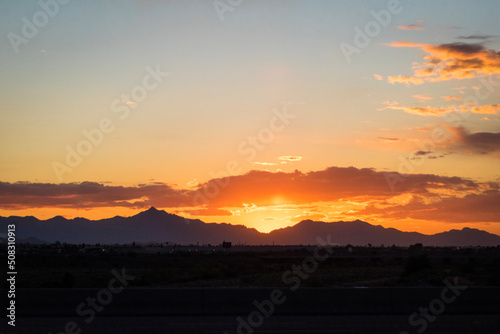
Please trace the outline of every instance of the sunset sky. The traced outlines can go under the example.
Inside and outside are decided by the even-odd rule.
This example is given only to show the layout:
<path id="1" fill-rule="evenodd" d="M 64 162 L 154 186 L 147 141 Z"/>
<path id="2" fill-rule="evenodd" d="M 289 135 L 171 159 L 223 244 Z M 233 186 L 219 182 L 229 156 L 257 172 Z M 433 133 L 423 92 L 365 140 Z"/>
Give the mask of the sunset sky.
<path id="1" fill-rule="evenodd" d="M 239 223 L 266 232 L 308 219 L 330 221 L 359 219 L 382 226 L 427 233 L 470 227 L 500 233 L 500 1 L 426 0 L 341 1 L 229 0 L 185 1 L 161 0 L 15 1 L 0 1 L 0 216 L 34 216 L 43 220 L 57 215 L 95 219 L 133 215 L 152 206 L 172 213 L 209 222 Z"/>

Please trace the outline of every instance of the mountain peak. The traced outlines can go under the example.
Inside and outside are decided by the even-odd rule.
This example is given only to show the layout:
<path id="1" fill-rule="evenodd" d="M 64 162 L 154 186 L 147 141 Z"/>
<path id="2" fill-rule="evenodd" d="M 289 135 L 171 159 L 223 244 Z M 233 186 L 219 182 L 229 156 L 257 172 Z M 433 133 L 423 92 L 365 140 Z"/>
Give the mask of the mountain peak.
<path id="1" fill-rule="evenodd" d="M 55 216 L 46 220 L 47 222 L 66 221 L 68 220 L 64 217 L 60 215 L 56 215 L 58 216 Z"/>
<path id="2" fill-rule="evenodd" d="M 134 216 L 134 217 L 138 217 L 157 218 L 162 218 L 169 215 L 166 211 L 157 209 L 153 206 L 152 206 L 147 210 L 143 211 Z"/>

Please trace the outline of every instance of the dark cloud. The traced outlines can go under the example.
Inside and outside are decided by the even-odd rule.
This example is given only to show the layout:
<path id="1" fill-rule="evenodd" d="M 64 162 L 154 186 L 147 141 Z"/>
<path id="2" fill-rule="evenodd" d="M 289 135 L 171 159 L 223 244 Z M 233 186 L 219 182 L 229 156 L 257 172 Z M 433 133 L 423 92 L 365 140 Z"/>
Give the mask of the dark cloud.
<path id="1" fill-rule="evenodd" d="M 485 40 L 496 37 L 497 36 L 491 35 L 472 35 L 468 36 L 458 36 L 457 39 L 468 40 L 474 39 L 479 40 Z"/>
<path id="2" fill-rule="evenodd" d="M 496 74 L 500 74 L 500 53 L 498 50 L 488 49 L 481 43 L 466 43 L 462 42 L 441 44 L 436 45 L 401 41 L 390 44 L 393 47 L 412 47 L 419 48 L 428 53 L 424 58 L 424 62 L 420 64 L 413 64 L 414 73 L 414 77 L 392 76 L 388 76 L 387 79 L 389 83 L 422 84 L 425 82 L 433 82 L 450 80 L 455 79 L 465 79 Z"/>
<path id="3" fill-rule="evenodd" d="M 430 151 L 418 151 L 414 153 L 416 154 L 415 155 L 419 156 L 423 156 L 433 153 Z"/>
<path id="4" fill-rule="evenodd" d="M 457 147 L 465 150 L 472 153 L 485 154 L 496 152 L 500 152 L 500 133 L 480 132 L 470 133 L 462 127 L 449 127 L 450 130 L 455 133 L 455 141 L 454 145 Z"/>
<path id="5" fill-rule="evenodd" d="M 16 183 L 0 182 L 0 208 L 7 209 L 15 209 L 49 207 L 72 208 L 80 209 L 98 207 L 117 207 L 144 208 L 155 205 L 162 204 L 162 206 L 179 206 L 183 201 L 187 201 L 189 192 L 185 190 L 176 190 L 165 184 L 159 184 L 141 185 L 134 187 L 112 186 L 93 182 L 71 183 L 56 184 L 20 182 Z"/>
<path id="6" fill-rule="evenodd" d="M 423 157 L 426 156 L 428 160 L 429 159 L 434 159 L 443 158 L 451 153 L 444 154 L 438 155 L 431 155 L 435 152 L 429 151 L 417 151 L 413 154 L 416 156 L 410 159 L 413 160 L 420 160 L 422 156 Z"/>
<path id="7" fill-rule="evenodd" d="M 435 47 L 436 50 L 439 50 L 451 52 L 458 54 L 466 54 L 468 55 L 477 54 L 486 50 L 486 49 L 482 44 L 478 43 L 465 43 L 460 42 L 456 43 L 452 43 L 442 44 Z"/>

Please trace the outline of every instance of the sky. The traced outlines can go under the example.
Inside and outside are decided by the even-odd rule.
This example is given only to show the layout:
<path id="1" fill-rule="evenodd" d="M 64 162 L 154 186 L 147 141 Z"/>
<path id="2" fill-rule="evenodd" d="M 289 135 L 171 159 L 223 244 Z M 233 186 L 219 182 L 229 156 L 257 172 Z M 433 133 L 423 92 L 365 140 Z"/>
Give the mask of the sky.
<path id="1" fill-rule="evenodd" d="M 189 218 L 246 225 L 264 232 L 292 225 L 304 219 L 331 221 L 363 219 L 369 223 L 427 234 L 468 227 L 500 233 L 500 2 L 402 0 L 365 1 L 219 0 L 196 1 L 152 0 L 59 0 L 19 1 L 9 0 L 0 2 L 0 216 L 34 216 L 43 220 L 58 215 L 93 219 L 133 215 L 152 206 Z"/>

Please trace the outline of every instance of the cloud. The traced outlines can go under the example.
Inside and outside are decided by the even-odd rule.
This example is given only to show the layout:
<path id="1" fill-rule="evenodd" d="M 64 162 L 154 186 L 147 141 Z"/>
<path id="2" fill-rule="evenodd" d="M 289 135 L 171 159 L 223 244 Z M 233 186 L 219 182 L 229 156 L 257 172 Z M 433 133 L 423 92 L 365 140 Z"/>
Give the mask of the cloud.
<path id="1" fill-rule="evenodd" d="M 277 163 L 267 162 L 252 162 L 252 164 L 259 165 L 269 166 L 278 165 Z"/>
<path id="2" fill-rule="evenodd" d="M 278 160 L 283 161 L 294 162 L 302 160 L 303 157 L 301 156 L 282 156 L 278 157 Z"/>
<path id="3" fill-rule="evenodd" d="M 493 114 L 491 115 L 498 114 L 500 111 L 500 104 L 492 104 L 494 105 L 489 105 L 475 106 L 470 108 L 470 112 L 478 114 Z M 465 112 L 467 109 L 464 105 L 463 108 Z"/>
<path id="4" fill-rule="evenodd" d="M 215 193 L 214 189 L 219 189 L 217 196 L 206 198 L 206 202 L 200 203 L 210 207 L 220 208 L 241 207 L 243 203 L 252 203 L 259 207 L 274 205 L 275 199 L 279 197 L 288 202 L 296 204 L 337 201 L 343 199 L 385 199 L 404 193 L 427 195 L 430 189 L 476 189 L 477 185 L 473 181 L 455 177 L 444 177 L 435 175 L 419 174 L 402 176 L 398 173 L 390 174 L 391 178 L 405 179 L 395 189 L 390 187 L 387 180 L 388 174 L 367 168 L 361 169 L 353 168 L 331 167 L 324 170 L 305 173 L 298 171 L 288 173 L 282 172 L 252 171 L 242 175 L 210 180 L 197 190 L 198 194 Z M 227 185 L 222 188 L 218 185 Z"/>
<path id="5" fill-rule="evenodd" d="M 422 197 L 418 196 L 414 196 L 407 204 L 381 208 L 373 204 L 355 213 L 362 215 L 372 215 L 387 219 L 413 219 L 454 223 L 493 222 L 500 222 L 500 192 L 497 190 L 490 190 L 480 194 L 468 194 L 462 197 L 454 197 L 444 198 L 436 202 L 426 203 Z"/>
<path id="6" fill-rule="evenodd" d="M 414 153 L 416 154 L 415 155 L 419 156 L 423 156 L 433 153 L 430 151 L 418 151 Z"/>
<path id="7" fill-rule="evenodd" d="M 391 142 L 393 141 L 397 141 L 401 140 L 398 138 L 382 137 L 377 137 L 378 139 L 382 139 L 382 140 Z"/>
<path id="8" fill-rule="evenodd" d="M 449 96 L 440 96 L 447 101 L 454 100 L 459 101 L 463 99 L 461 97 Z"/>
<path id="9" fill-rule="evenodd" d="M 163 208 L 221 209 L 232 207 L 240 207 L 244 203 L 254 203 L 259 206 L 266 205 L 274 205 L 276 196 L 297 204 L 337 200 L 356 197 L 366 197 L 381 198 L 390 197 L 406 192 L 424 194 L 428 192 L 428 188 L 455 187 L 476 187 L 473 182 L 463 179 L 421 174 L 404 176 L 404 180 L 396 191 L 391 190 L 386 179 L 386 173 L 367 168 L 359 169 L 352 167 L 331 167 L 324 170 L 304 173 L 297 170 L 291 173 L 259 171 L 254 171 L 241 175 L 212 179 L 200 185 L 195 190 L 175 189 L 165 184 L 146 185 L 131 187 L 113 186 L 90 182 L 54 184 L 40 183 L 16 183 L 0 182 L 0 209 L 55 208 L 90 209 L 100 207 L 146 208 L 152 206 Z"/>
<path id="10" fill-rule="evenodd" d="M 427 96 L 421 95 L 412 95 L 412 97 L 416 98 L 422 101 L 429 100 L 433 99 L 432 98 Z"/>
<path id="11" fill-rule="evenodd" d="M 496 37 L 498 36 L 490 35 L 471 35 L 469 36 L 458 36 L 457 39 L 468 40 L 474 39 L 483 40 L 491 39 L 492 38 Z"/>
<path id="12" fill-rule="evenodd" d="M 441 116 L 448 112 L 455 111 L 456 111 L 456 107 L 452 106 L 438 108 L 434 108 L 429 106 L 425 107 L 417 107 L 397 106 L 388 106 L 387 109 L 401 110 L 405 112 L 410 114 L 414 114 L 424 116 Z"/>
<path id="13" fill-rule="evenodd" d="M 465 151 L 470 153 L 483 154 L 487 154 L 495 152 L 500 152 L 500 133 L 480 132 L 470 133 L 462 127 L 446 127 L 455 134 L 454 139 L 453 147 L 456 149 L 461 149 Z"/>
<path id="14" fill-rule="evenodd" d="M 145 208 L 152 206 L 171 207 L 181 206 L 190 200 L 190 191 L 175 189 L 168 185 L 158 183 L 133 187 L 111 186 L 93 182 L 55 184 L 43 183 L 30 183 L 26 182 L 16 183 L 0 182 L 0 208 L 7 209 L 42 208 L 42 207 L 63 208 L 83 209 L 101 207 L 112 207 Z"/>
<path id="15" fill-rule="evenodd" d="M 306 214 L 298 215 L 290 219 L 290 221 L 296 223 L 300 222 L 304 220 L 322 221 L 326 221 L 329 219 L 327 215 L 323 214 L 312 213 L 308 213 Z"/>
<path id="16" fill-rule="evenodd" d="M 481 43 L 450 43 L 435 45 L 401 41 L 390 44 L 391 47 L 412 47 L 419 48 L 427 53 L 422 64 L 414 64 L 413 69 L 414 73 L 414 77 L 404 76 L 389 76 L 387 81 L 391 83 L 420 84 L 424 82 L 433 82 L 451 80 L 455 79 L 458 80 L 496 74 L 500 74 L 500 51 L 496 50 L 488 49 Z"/>
<path id="17" fill-rule="evenodd" d="M 186 213 L 191 215 L 200 216 L 229 216 L 233 215 L 229 211 L 221 209 L 215 208 L 203 208 L 205 209 L 186 210 L 182 210 L 182 213 Z"/>
<path id="18" fill-rule="evenodd" d="M 398 26 L 398 29 L 403 30 L 421 30 L 424 28 L 420 25 L 415 24 L 411 24 L 409 25 L 402 25 Z"/>
<path id="19" fill-rule="evenodd" d="M 383 80 L 383 76 L 382 75 L 374 74 L 374 77 L 375 79 L 380 81 Z"/>
<path id="20" fill-rule="evenodd" d="M 389 107 L 391 106 L 395 106 L 399 105 L 399 102 L 395 101 L 386 101 L 388 100 L 384 101 L 383 100 L 383 104 L 387 107 L 380 108 L 376 110 L 382 111 L 380 110 L 385 110 Z"/>
<path id="21" fill-rule="evenodd" d="M 292 219 L 296 221 L 308 218 L 318 220 L 327 219 L 326 212 L 316 203 L 356 203 L 355 210 L 349 210 L 348 215 L 368 219 L 373 216 L 388 219 L 403 219 L 407 218 L 456 222 L 500 222 L 500 185 L 496 183 L 478 183 L 461 177 L 449 177 L 430 174 L 403 174 L 396 172 L 383 172 L 368 168 L 340 167 L 330 167 L 324 170 L 308 172 L 283 172 L 251 171 L 245 174 L 212 179 L 202 184 L 193 190 L 173 188 L 166 184 L 151 184 L 129 187 L 107 185 L 91 182 L 56 184 L 21 182 L 16 183 L 0 182 L 0 208 L 10 210 L 32 208 L 57 208 L 90 209 L 102 207 L 122 207 L 142 209 L 151 206 L 162 208 L 172 208 L 170 212 L 182 212 L 198 216 L 225 216 L 255 211 L 275 205 L 277 197 L 294 206 L 313 205 L 319 210 L 308 210 Z M 456 130 L 460 135 L 460 143 L 483 150 L 499 150 L 500 134 L 476 133 L 470 134 L 462 130 Z M 417 151 L 414 156 L 435 157 L 428 151 Z M 389 182 L 397 180 L 397 186 L 391 189 Z M 412 198 L 404 203 L 397 198 Z"/>
<path id="22" fill-rule="evenodd" d="M 419 85 L 424 83 L 425 82 L 424 79 L 407 76 L 397 75 L 399 76 L 388 76 L 388 82 L 392 84 L 397 83 L 403 83 L 409 86 L 409 84 Z"/>
<path id="23" fill-rule="evenodd" d="M 432 155 L 433 152 L 431 151 L 415 151 L 413 157 L 409 158 L 411 160 L 415 160 L 419 161 L 421 158 L 422 157 L 426 157 L 429 159 L 434 159 L 443 158 L 452 153 L 447 153 L 439 155 Z"/>

